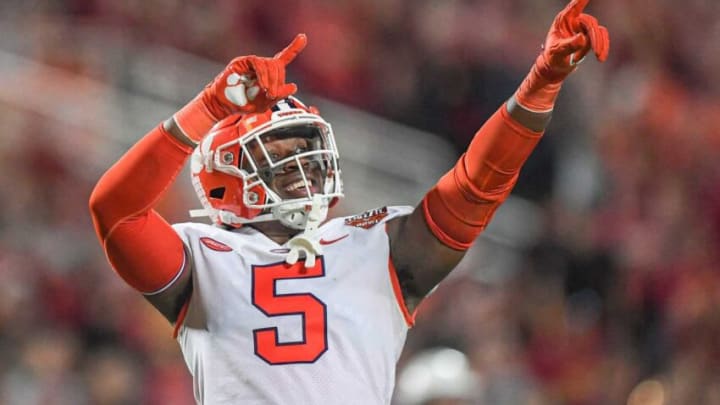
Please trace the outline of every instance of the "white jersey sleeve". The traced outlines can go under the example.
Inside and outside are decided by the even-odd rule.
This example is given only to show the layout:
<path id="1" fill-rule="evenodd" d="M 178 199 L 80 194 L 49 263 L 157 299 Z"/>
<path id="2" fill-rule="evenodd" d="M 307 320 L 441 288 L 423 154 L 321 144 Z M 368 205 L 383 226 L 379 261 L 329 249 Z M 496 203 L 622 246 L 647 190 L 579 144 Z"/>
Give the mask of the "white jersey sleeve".
<path id="1" fill-rule="evenodd" d="M 229 231 L 203 224 L 189 223 L 173 225 L 191 252 L 193 291 L 177 338 L 193 378 L 196 401 L 202 404 L 390 404 L 395 378 L 395 368 L 412 321 L 404 306 L 398 282 L 390 261 L 389 242 L 384 223 L 394 218 L 411 213 L 412 207 L 389 207 L 369 211 L 357 216 L 332 219 L 319 228 L 323 252 L 313 268 L 305 269 L 303 264 L 289 265 L 284 262 L 289 249 L 249 227 Z"/>

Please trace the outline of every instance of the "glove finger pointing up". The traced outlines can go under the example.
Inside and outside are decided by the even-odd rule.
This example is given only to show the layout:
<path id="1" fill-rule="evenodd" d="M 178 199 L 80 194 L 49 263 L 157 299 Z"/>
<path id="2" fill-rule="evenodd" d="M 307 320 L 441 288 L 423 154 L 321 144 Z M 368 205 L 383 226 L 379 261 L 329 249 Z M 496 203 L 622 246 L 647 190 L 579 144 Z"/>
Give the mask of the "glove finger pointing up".
<path id="1" fill-rule="evenodd" d="M 289 45 L 274 56 L 274 60 L 275 59 L 283 63 L 283 65 L 286 65 L 293 61 L 298 54 L 304 49 L 307 44 L 307 36 L 301 33 L 297 35 Z"/>

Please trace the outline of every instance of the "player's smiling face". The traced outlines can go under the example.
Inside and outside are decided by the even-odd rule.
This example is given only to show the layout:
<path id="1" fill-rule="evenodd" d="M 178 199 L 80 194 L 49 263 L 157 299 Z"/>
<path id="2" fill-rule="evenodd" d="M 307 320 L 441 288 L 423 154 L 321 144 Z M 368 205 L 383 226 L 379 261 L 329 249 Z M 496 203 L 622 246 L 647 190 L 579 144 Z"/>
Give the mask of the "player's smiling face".
<path id="1" fill-rule="evenodd" d="M 315 150 L 317 142 L 311 137 L 293 135 L 292 131 L 282 134 L 268 134 L 262 136 L 263 143 L 267 156 L 255 142 L 248 145 L 264 181 L 271 188 L 283 199 L 303 198 L 308 196 L 308 190 L 313 193 L 319 193 L 323 189 L 325 173 L 323 167 L 325 166 L 317 155 L 302 157 L 295 159 L 287 159 L 296 155 Z M 282 162 L 279 166 L 271 169 L 268 159 L 275 164 Z M 303 178 L 303 172 L 307 181 L 307 185 Z"/>

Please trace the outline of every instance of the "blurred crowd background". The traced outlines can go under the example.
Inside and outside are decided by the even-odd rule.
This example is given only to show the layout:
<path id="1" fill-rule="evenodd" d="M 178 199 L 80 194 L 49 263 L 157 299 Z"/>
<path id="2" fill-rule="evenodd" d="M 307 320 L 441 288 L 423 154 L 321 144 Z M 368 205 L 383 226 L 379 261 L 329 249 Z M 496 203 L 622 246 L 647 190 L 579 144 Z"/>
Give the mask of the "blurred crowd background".
<path id="1" fill-rule="evenodd" d="M 300 32 L 308 33 L 308 46 L 288 71 L 303 93 L 354 108 L 357 125 L 376 116 L 424 131 L 447 146 L 454 156 L 440 165 L 446 171 L 487 117 L 513 92 L 533 62 L 554 15 L 566 4 L 561 0 L 289 0 L 206 1 L 153 0 L 3 0 L 0 11 L 0 196 L 0 404 L 193 404 L 190 378 L 168 324 L 111 271 L 95 238 L 86 204 L 95 181 L 130 144 L 188 99 L 231 57 L 246 54 L 272 55 Z M 610 59 L 601 66 L 590 56 L 566 83 L 545 139 L 527 164 L 510 205 L 454 273 L 422 305 L 399 366 L 396 404 L 669 405 L 720 405 L 720 139 L 720 3 L 714 0 L 656 1 L 593 0 L 588 8 L 611 33 Z M 159 208 L 170 220 L 186 220 L 185 210 L 196 207 L 193 193 L 174 188 Z M 407 154 L 402 142 L 394 142 L 388 167 L 418 158 Z M 183 65 L 196 76 L 181 75 L 165 55 L 170 51 L 196 63 Z M 422 196 L 422 189 L 407 202 L 388 192 L 382 196 L 388 204 L 416 204 Z M 368 208 L 343 203 L 335 214 Z M 419 182 L 430 186 L 436 178 L 424 178 Z"/>

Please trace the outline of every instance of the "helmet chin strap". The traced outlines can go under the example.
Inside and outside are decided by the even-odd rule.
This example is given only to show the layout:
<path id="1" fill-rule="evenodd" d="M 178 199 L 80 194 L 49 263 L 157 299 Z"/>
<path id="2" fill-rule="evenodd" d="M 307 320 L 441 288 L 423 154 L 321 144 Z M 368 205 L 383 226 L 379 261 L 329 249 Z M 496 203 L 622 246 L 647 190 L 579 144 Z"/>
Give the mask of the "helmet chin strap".
<path id="1" fill-rule="evenodd" d="M 283 225 L 296 229 L 303 229 L 303 231 L 289 240 L 286 245 L 291 249 L 286 258 L 286 262 L 291 265 L 297 263 L 298 259 L 305 256 L 305 267 L 308 268 L 315 266 L 315 257 L 322 254 L 322 247 L 319 242 L 318 228 L 327 215 L 329 202 L 327 198 L 321 195 L 313 195 L 311 205 L 302 204 L 302 208 L 298 207 L 292 212 L 289 212 L 291 207 L 285 210 L 280 207 L 273 208 L 273 213 Z"/>
<path id="2" fill-rule="evenodd" d="M 322 254 L 322 247 L 319 242 L 318 228 L 327 216 L 331 199 L 323 195 L 313 195 L 310 204 L 301 202 L 273 207 L 270 212 L 259 216 L 251 220 L 242 220 L 230 212 L 226 211 L 217 211 L 215 214 L 220 216 L 223 223 L 243 223 L 243 224 L 273 220 L 277 220 L 286 227 L 303 231 L 290 239 L 286 244 L 290 250 L 285 260 L 289 264 L 295 264 L 301 258 L 305 258 L 304 268 L 314 267 L 317 256 Z M 207 209 L 191 210 L 190 214 L 194 217 L 212 215 L 211 211 Z"/>

